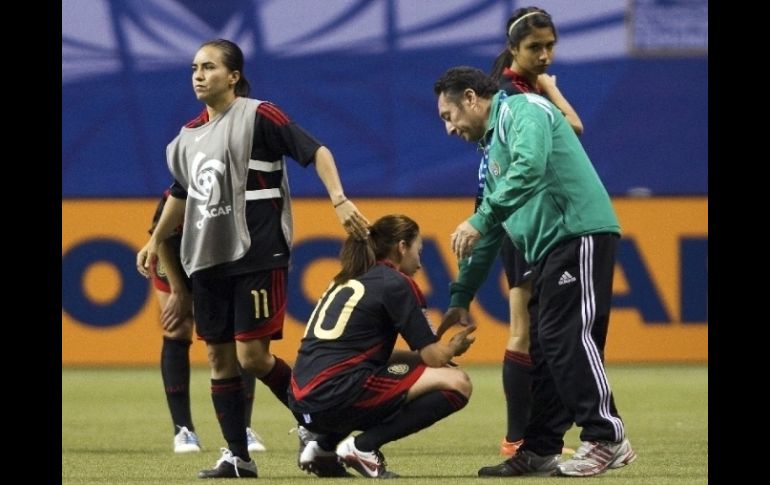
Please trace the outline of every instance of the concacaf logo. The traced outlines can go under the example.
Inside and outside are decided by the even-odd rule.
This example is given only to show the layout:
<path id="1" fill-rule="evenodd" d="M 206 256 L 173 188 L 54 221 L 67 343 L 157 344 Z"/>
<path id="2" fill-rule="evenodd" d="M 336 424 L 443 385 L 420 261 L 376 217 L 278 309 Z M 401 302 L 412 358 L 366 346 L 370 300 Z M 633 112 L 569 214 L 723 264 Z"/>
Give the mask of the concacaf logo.
<path id="1" fill-rule="evenodd" d="M 390 373 L 396 375 L 402 375 L 406 374 L 409 370 L 409 365 L 405 364 L 392 364 L 394 365 L 390 365 L 387 369 L 388 373 Z"/>

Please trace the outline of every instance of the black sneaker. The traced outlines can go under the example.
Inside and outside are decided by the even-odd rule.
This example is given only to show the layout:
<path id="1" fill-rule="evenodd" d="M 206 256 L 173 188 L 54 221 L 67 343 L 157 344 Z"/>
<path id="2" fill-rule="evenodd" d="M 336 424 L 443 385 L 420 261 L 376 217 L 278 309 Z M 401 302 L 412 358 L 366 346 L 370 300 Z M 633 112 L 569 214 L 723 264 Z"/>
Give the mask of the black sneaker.
<path id="1" fill-rule="evenodd" d="M 225 448 L 221 448 L 222 456 L 217 462 L 214 468 L 209 470 L 201 470 L 198 474 L 198 478 L 257 478 L 258 476 L 256 463 L 253 459 L 247 462 L 238 457 L 233 455 L 229 449 Z"/>
<path id="2" fill-rule="evenodd" d="M 309 473 L 312 473 L 319 477 L 352 477 L 340 460 L 335 451 L 327 451 L 322 449 L 317 441 L 318 435 L 308 430 L 300 425 L 297 430 L 299 438 L 299 446 L 297 462 L 300 469 Z"/>
<path id="3" fill-rule="evenodd" d="M 521 450 L 520 448 L 514 456 L 497 465 L 493 466 L 482 467 L 478 472 L 478 476 L 483 477 L 500 477 L 523 476 L 551 476 L 556 474 L 559 456 L 558 454 L 554 455 L 540 456 L 528 450 Z"/>

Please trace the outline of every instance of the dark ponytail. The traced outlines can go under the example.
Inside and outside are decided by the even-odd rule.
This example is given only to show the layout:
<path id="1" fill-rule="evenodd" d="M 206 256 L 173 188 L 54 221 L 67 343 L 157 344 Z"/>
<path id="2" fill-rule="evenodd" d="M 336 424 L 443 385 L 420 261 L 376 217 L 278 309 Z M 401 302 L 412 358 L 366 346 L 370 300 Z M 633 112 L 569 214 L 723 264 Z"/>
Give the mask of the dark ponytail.
<path id="1" fill-rule="evenodd" d="M 503 71 L 507 68 L 511 66 L 513 60 L 513 56 L 510 49 L 506 48 L 499 54 L 495 60 L 491 71 L 490 76 L 494 81 L 499 82 L 503 76 L 502 75 Z"/>
<path id="2" fill-rule="evenodd" d="M 375 247 L 373 240 L 373 234 L 370 233 L 369 237 L 363 241 L 350 234 L 343 245 L 340 255 L 342 267 L 340 271 L 334 278 L 335 284 L 343 284 L 347 281 L 363 274 L 376 264 Z"/>

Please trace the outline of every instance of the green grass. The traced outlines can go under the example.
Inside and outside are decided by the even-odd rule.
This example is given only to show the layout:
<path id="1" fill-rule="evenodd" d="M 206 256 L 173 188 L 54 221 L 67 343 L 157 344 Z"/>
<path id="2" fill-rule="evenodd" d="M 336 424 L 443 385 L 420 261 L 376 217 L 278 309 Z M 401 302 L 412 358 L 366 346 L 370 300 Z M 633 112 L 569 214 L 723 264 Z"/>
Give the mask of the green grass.
<path id="1" fill-rule="evenodd" d="M 224 443 L 214 416 L 208 386 L 208 369 L 194 368 L 191 385 L 193 418 L 204 448 L 201 454 L 176 455 L 171 451 L 172 428 L 162 389 L 160 373 L 157 368 L 63 368 L 62 373 L 62 484 L 185 484 L 202 483 L 195 477 L 198 470 L 212 466 L 220 456 L 219 449 Z M 708 385 L 706 365 L 615 365 L 607 368 L 618 406 L 639 459 L 632 465 L 600 475 L 592 479 L 606 484 L 620 483 L 633 485 L 708 484 Z M 480 466 L 498 463 L 497 447 L 504 430 L 504 406 L 499 366 L 468 366 L 467 370 L 474 384 L 474 393 L 466 409 L 423 431 L 383 447 L 391 470 L 402 474 L 399 484 L 470 483 L 509 483 L 511 479 L 478 479 L 475 474 Z M 257 460 L 261 479 L 285 484 L 304 483 L 331 483 L 335 479 L 322 479 L 302 473 L 296 466 L 297 435 L 287 433 L 294 424 L 290 415 L 263 385 L 258 384 L 252 424 L 265 440 L 268 452 L 253 455 Z M 570 479 L 526 477 L 526 485 L 536 485 Z M 566 445 L 575 448 L 579 444 L 578 429 L 572 428 L 566 436 Z"/>

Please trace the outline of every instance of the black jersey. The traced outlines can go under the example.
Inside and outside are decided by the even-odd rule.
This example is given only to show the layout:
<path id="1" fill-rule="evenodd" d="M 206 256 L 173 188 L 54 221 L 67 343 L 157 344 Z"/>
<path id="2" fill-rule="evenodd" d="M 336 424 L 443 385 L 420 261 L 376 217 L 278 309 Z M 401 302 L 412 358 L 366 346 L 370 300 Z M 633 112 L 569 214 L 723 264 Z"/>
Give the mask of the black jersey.
<path id="1" fill-rule="evenodd" d="M 281 226 L 281 214 L 286 201 L 282 198 L 246 200 L 246 219 L 251 242 L 249 249 L 245 255 L 238 260 L 210 267 L 196 272 L 199 276 L 232 275 L 288 266 L 289 256 L 289 248 Z M 313 161 L 316 151 L 322 146 L 320 142 L 300 126 L 290 120 L 286 114 L 276 106 L 268 102 L 263 102 L 257 107 L 250 159 L 256 161 L 280 160 L 284 156 L 289 156 L 305 168 Z M 256 162 L 256 164 L 250 164 L 246 184 L 246 191 L 276 190 L 280 187 L 285 167 L 278 167 L 274 164 Z M 209 121 L 206 108 L 200 115 L 185 126 L 191 128 L 203 125 Z M 171 190 L 172 195 L 178 198 L 187 198 L 186 188 L 176 181 Z"/>
<path id="2" fill-rule="evenodd" d="M 415 282 L 408 276 L 400 272 L 389 262 L 381 261 L 363 275 L 342 285 L 332 284 L 321 297 L 308 322 L 293 371 L 289 399 L 292 411 L 303 413 L 317 412 L 354 401 L 364 389 L 363 383 L 375 370 L 386 365 L 391 355 L 398 335 L 402 336 L 412 350 L 418 350 L 438 340 L 425 315 L 425 299 Z"/>
<path id="3" fill-rule="evenodd" d="M 536 93 L 545 96 L 538 87 L 531 84 L 527 78 L 509 68 L 505 68 L 499 81 L 499 88 L 506 91 L 510 95 L 525 93 Z"/>

